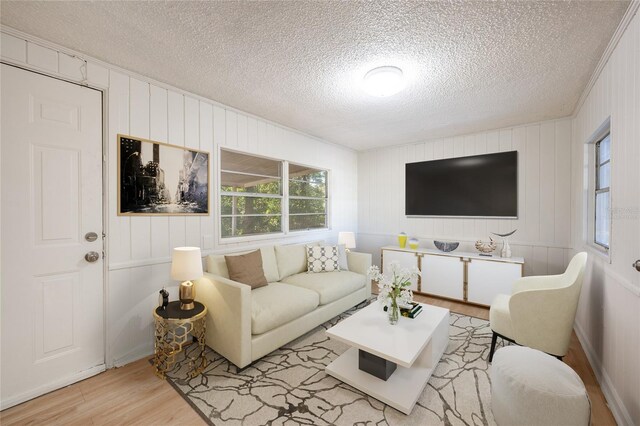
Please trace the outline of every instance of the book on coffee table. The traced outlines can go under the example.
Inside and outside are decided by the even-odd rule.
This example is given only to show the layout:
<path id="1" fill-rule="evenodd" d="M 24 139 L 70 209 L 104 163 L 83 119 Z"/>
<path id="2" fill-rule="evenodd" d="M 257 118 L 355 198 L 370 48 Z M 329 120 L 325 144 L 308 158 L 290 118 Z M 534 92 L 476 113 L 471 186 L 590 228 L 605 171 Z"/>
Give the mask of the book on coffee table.
<path id="1" fill-rule="evenodd" d="M 403 317 L 412 318 L 412 319 L 419 315 L 422 309 L 422 307 L 419 303 L 415 302 L 411 302 L 410 304 L 406 305 L 400 305 L 400 313 Z M 386 305 L 383 309 L 387 312 L 388 308 Z"/>
<path id="2" fill-rule="evenodd" d="M 419 305 L 410 310 L 405 309 L 401 309 L 401 315 L 405 317 L 412 318 L 412 319 L 419 315 L 422 311 L 422 307 Z"/>

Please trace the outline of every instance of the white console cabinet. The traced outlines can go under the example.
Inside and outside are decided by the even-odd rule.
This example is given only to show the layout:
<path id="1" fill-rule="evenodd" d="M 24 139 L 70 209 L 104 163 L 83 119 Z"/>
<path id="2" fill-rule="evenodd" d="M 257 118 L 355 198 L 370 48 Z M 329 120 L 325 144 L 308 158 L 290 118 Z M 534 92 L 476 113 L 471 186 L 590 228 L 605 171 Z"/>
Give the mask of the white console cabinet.
<path id="1" fill-rule="evenodd" d="M 462 284 L 464 281 L 464 262 L 458 257 L 423 254 L 421 264 L 421 272 L 420 276 L 421 286 L 421 292 L 440 296 L 460 300 L 464 300 L 464 289 Z"/>
<path id="2" fill-rule="evenodd" d="M 384 253 L 382 265 L 383 271 L 388 269 L 390 263 L 395 262 L 402 268 L 410 269 L 419 268 L 419 256 L 414 250 L 413 252 L 403 251 L 389 250 Z M 415 278 L 412 282 L 411 289 L 413 291 L 419 291 L 418 282 L 419 278 Z"/>
<path id="3" fill-rule="evenodd" d="M 390 246 L 382 248 L 382 271 L 388 270 L 390 262 L 395 262 L 404 268 L 418 268 L 420 272 L 418 279 L 412 284 L 412 290 L 416 292 L 431 295 L 483 305 L 490 305 L 497 294 L 511 294 L 511 288 L 516 279 L 521 278 L 524 265 L 524 259 L 520 257 L 504 258 L 498 256 L 486 257 L 476 253 L 456 252 L 444 253 L 436 250 L 424 249 L 413 250 Z"/>
<path id="4" fill-rule="evenodd" d="M 522 276 L 522 264 L 515 263 L 499 262 L 488 260 L 473 259 L 467 265 L 467 301 L 474 303 L 485 305 L 490 305 L 497 294 L 511 294 L 513 282 Z"/>

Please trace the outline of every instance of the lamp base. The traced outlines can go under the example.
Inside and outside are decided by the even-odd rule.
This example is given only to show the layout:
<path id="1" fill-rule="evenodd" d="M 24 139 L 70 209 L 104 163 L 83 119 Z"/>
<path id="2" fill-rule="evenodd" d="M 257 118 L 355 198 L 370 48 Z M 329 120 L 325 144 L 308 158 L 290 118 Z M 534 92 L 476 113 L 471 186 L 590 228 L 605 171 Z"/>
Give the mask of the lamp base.
<path id="1" fill-rule="evenodd" d="M 195 287 L 191 281 L 186 281 L 181 283 L 179 289 L 180 309 L 183 310 L 191 310 L 195 308 L 194 302 L 195 298 Z"/>
<path id="2" fill-rule="evenodd" d="M 183 310 L 191 310 L 195 308 L 195 305 L 192 301 L 191 303 L 187 303 L 185 304 L 181 303 L 180 305 L 180 309 Z"/>

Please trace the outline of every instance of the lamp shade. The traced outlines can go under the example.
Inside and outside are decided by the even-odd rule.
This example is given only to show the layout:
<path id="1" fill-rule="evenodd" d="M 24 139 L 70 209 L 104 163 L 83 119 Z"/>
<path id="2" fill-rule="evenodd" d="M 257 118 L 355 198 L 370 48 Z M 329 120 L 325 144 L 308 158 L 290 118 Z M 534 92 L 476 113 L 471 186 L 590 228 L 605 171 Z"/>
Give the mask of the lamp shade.
<path id="1" fill-rule="evenodd" d="M 339 232 L 338 237 L 338 244 L 344 244 L 347 249 L 351 249 L 356 247 L 355 235 L 354 232 L 342 231 L 344 232 Z"/>
<path id="2" fill-rule="evenodd" d="M 199 247 L 178 247 L 173 249 L 171 271 L 171 278 L 180 281 L 187 281 L 197 279 L 203 276 L 201 251 Z"/>

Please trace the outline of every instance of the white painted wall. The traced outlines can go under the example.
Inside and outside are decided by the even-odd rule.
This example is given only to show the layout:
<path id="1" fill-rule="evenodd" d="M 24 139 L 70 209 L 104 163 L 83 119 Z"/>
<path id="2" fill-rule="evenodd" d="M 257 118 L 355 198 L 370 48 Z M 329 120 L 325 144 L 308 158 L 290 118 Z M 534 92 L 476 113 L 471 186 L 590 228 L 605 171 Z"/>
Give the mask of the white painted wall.
<path id="1" fill-rule="evenodd" d="M 328 143 L 151 80 L 89 58 L 85 61 L 64 53 L 75 54 L 69 50 L 2 27 L 1 52 L 2 60 L 75 81 L 83 81 L 105 90 L 107 101 L 106 117 L 108 154 L 108 203 L 107 227 L 108 241 L 107 320 L 107 366 L 120 365 L 151 353 L 153 348 L 153 329 L 152 310 L 157 306 L 159 288 L 171 285 L 172 299 L 177 298 L 176 283 L 169 279 L 171 247 L 187 245 L 202 247 L 204 253 L 236 251 L 256 246 L 279 242 L 288 243 L 321 239 L 334 240 L 339 230 L 355 230 L 357 226 L 357 154 L 352 150 Z M 322 168 L 330 169 L 331 231 L 296 233 L 285 238 L 228 244 L 219 243 L 217 232 L 217 198 L 212 199 L 212 215 L 205 217 L 117 217 L 117 165 L 116 161 L 118 132 L 212 152 L 212 186 L 217 197 L 217 147 L 222 146 Z"/>
<path id="2" fill-rule="evenodd" d="M 433 248 L 433 239 L 461 241 L 461 250 L 474 251 L 473 244 L 477 239 L 488 240 L 491 231 L 501 233 L 519 229 L 511 240 L 513 255 L 525 257 L 525 275 L 562 273 L 566 264 L 570 243 L 570 171 L 571 119 L 567 118 L 469 135 L 428 141 L 420 143 L 366 151 L 358 153 L 358 249 L 373 253 L 375 262 L 380 260 L 379 246 L 396 243 L 396 234 L 404 230 L 410 237 L 419 237 L 421 246 Z M 519 154 L 519 217 L 515 220 L 492 219 L 408 218 L 404 215 L 405 192 L 404 183 L 404 163 L 500 152 L 517 150 Z"/>
<path id="3" fill-rule="evenodd" d="M 629 425 L 640 425 L 640 274 L 631 267 L 632 262 L 640 257 L 640 18 L 637 13 L 628 26 L 573 121 L 572 178 L 572 242 L 576 251 L 587 250 L 590 255 L 576 322 L 576 331 L 588 356 L 618 423 Z M 584 160 L 584 144 L 609 116 L 611 120 L 612 150 L 612 175 L 611 192 L 613 213 L 611 243 L 611 264 L 586 244 L 585 186 L 583 177 L 586 164 Z"/>

